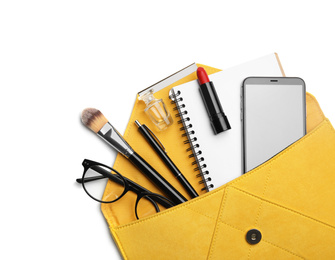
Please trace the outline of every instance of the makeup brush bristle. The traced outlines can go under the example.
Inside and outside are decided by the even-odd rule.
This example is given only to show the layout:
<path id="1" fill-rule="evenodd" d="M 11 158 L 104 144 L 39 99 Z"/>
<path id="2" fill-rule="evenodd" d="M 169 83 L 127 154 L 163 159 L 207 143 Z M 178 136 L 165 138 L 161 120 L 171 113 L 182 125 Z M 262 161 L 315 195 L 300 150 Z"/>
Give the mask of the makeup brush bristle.
<path id="1" fill-rule="evenodd" d="M 82 111 L 81 119 L 84 125 L 91 129 L 93 132 L 98 133 L 101 129 L 108 121 L 100 111 L 94 108 L 87 108 Z"/>

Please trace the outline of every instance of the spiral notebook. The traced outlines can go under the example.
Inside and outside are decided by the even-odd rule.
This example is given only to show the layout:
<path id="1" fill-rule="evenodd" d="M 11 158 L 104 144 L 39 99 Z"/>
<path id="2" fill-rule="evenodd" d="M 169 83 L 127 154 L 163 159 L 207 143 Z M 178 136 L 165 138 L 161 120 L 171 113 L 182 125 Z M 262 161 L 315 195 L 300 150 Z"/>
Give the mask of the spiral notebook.
<path id="1" fill-rule="evenodd" d="M 209 76 L 210 80 L 214 83 L 215 87 L 225 113 L 229 120 L 231 126 L 230 130 L 214 135 L 203 101 L 200 94 L 198 81 L 196 80 L 174 87 L 170 91 L 170 97 L 175 103 L 180 117 L 180 121 L 187 136 L 190 147 L 188 150 L 192 151 L 199 172 L 198 176 L 201 177 L 207 191 L 214 189 L 238 177 L 242 174 L 242 153 L 241 149 L 242 145 L 241 124 L 241 86 L 244 79 L 251 76 L 285 76 L 277 55 L 278 54 L 274 53 L 255 60 L 216 73 Z"/>

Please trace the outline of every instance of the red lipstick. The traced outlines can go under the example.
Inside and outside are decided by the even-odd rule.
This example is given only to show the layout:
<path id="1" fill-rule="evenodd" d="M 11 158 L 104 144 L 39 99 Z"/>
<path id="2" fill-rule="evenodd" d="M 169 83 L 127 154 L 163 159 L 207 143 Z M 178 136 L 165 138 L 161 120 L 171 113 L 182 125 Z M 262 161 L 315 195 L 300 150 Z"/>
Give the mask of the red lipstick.
<path id="1" fill-rule="evenodd" d="M 198 67 L 197 72 L 197 78 L 198 76 L 199 84 L 201 85 L 210 81 L 206 72 L 204 68 L 200 67 Z"/>
<path id="2" fill-rule="evenodd" d="M 204 68 L 198 67 L 197 71 L 197 75 L 200 87 L 200 92 L 204 103 L 215 135 L 221 132 L 231 129 L 228 119 L 224 113 L 219 99 L 216 92 L 214 85 L 210 80 Z"/>

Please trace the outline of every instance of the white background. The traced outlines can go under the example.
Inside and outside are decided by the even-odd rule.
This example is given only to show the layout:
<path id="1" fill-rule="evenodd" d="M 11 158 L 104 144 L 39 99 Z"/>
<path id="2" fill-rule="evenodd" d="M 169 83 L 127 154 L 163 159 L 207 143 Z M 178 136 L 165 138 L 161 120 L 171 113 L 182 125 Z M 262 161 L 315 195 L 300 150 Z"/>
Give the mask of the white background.
<path id="1" fill-rule="evenodd" d="M 334 79 L 335 67 L 334 10 L 332 1 L 268 1 L 116 1 L 0 1 L 0 24 L 1 152 L 0 206 L 1 259 L 121 259 L 98 204 L 89 198 L 74 180 L 82 174 L 81 160 L 88 158 L 112 165 L 116 155 L 109 147 L 80 123 L 80 112 L 87 107 L 95 107 L 101 110 L 122 134 L 125 130 L 137 92 L 193 62 L 201 63 L 222 69 L 274 52 L 278 53 L 287 76 L 298 76 L 305 80 L 308 91 L 316 96 L 326 116 L 335 124 Z"/>

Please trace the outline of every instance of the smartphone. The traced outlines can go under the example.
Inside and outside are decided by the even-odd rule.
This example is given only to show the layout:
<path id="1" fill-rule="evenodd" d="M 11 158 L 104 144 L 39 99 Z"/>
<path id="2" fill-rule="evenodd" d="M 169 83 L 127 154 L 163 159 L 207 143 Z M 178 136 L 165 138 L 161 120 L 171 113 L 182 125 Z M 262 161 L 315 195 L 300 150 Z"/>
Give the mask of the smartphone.
<path id="1" fill-rule="evenodd" d="M 306 89 L 304 81 L 300 78 L 286 77 L 250 77 L 245 79 L 242 85 L 241 96 L 242 143 L 242 163 L 244 174 L 265 162 L 283 150 L 306 134 Z"/>

